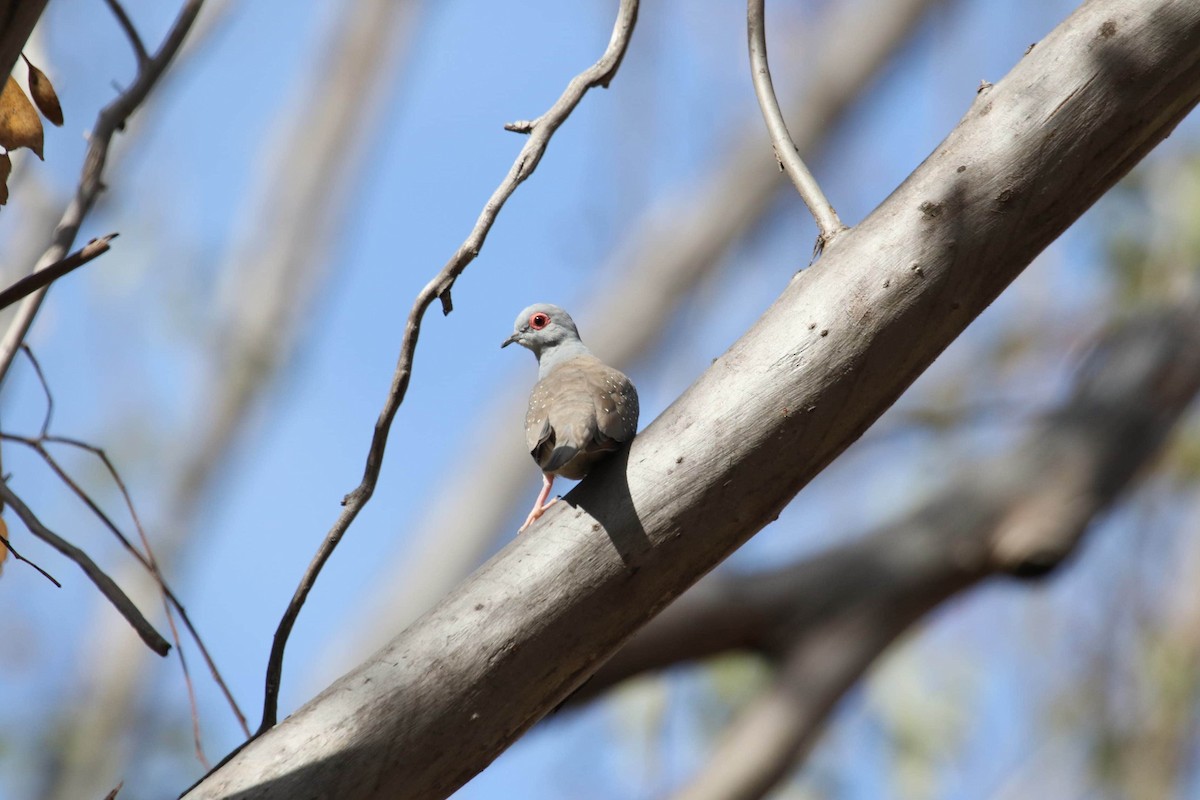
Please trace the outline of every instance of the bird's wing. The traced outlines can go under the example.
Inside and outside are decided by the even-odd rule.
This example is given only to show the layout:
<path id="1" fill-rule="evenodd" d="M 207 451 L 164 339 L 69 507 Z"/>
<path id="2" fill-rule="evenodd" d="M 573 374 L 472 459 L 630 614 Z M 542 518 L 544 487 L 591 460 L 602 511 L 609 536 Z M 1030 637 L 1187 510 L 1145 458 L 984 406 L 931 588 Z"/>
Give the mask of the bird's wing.
<path id="1" fill-rule="evenodd" d="M 525 429 L 527 446 L 530 452 L 540 464 L 543 459 L 538 456 L 540 451 L 553 449 L 556 437 L 549 418 L 548 389 L 544 381 L 540 381 L 535 385 L 530 397 L 525 420 Z"/>
<path id="2" fill-rule="evenodd" d="M 632 438 L 636 431 L 638 415 L 638 401 L 636 391 L 627 377 L 589 355 L 564 363 L 536 384 L 531 394 L 526 417 L 526 438 L 530 453 L 544 471 L 553 472 L 565 466 L 579 455 L 614 450 Z"/>
<path id="3" fill-rule="evenodd" d="M 603 370 L 596 373 L 593 398 L 596 418 L 596 442 L 605 450 L 632 439 L 636 433 L 639 413 L 639 402 L 635 387 L 624 374 L 605 365 Z"/>

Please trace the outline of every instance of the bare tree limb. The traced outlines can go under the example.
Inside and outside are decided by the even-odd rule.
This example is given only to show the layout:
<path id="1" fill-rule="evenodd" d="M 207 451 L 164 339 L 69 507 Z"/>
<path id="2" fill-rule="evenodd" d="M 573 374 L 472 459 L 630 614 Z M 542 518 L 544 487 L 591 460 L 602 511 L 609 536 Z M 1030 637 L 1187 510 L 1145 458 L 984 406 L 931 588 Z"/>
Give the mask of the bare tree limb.
<path id="1" fill-rule="evenodd" d="M 85 247 L 50 265 L 19 280 L 0 292 L 0 309 L 5 308 L 32 293 L 47 286 L 77 268 L 89 262 L 110 249 L 110 242 L 119 235 L 114 233 L 96 239 L 92 239 Z"/>
<path id="2" fill-rule="evenodd" d="M 103 174 L 110 144 L 114 135 L 143 101 L 172 61 L 196 19 L 205 0 L 187 0 L 155 56 L 141 68 L 132 84 L 113 101 L 101 110 L 89 137 L 89 145 L 76 194 L 64 213 L 55 231 L 52 244 L 43 254 L 34 269 L 35 273 L 45 270 L 66 257 L 83 221 L 103 188 Z M 0 385 L 7 375 L 17 351 L 35 318 L 47 289 L 42 288 L 25 299 L 0 342 Z"/>
<path id="3" fill-rule="evenodd" d="M 43 441 L 75 447 L 90 453 L 100 460 L 105 470 L 116 485 L 134 525 L 145 552 L 145 556 L 129 543 L 112 520 L 90 501 L 88 497 L 70 480 L 65 478 L 66 482 L 111 532 L 118 537 L 155 580 L 162 594 L 169 624 L 174 627 L 171 611 L 178 613 L 205 663 L 214 682 L 221 692 L 243 731 L 249 733 L 246 718 L 231 692 L 208 648 L 192 621 L 185 607 L 170 587 L 156 558 L 127 486 L 104 449 L 69 437 L 44 435 Z M 65 477 L 65 472 L 49 455 L 45 447 L 37 447 L 38 451 L 58 474 Z"/>
<path id="4" fill-rule="evenodd" d="M 28 565 L 43 576 L 58 588 L 62 588 L 62 584 L 47 571 L 31 560 L 21 555 L 11 544 L 9 539 L 4 536 L 0 536 L 0 543 L 9 554 L 15 559 Z"/>
<path id="5" fill-rule="evenodd" d="M 292 797 L 299 793 L 355 798 L 402 795 L 415 800 L 445 797 L 476 773 L 587 677 L 639 627 L 776 516 L 798 491 L 870 425 L 1031 260 L 1180 123 L 1200 99 L 1200 8 L 1188 0 L 1089 0 L 975 102 L 949 137 L 862 223 L 838 237 L 816 268 L 798 273 L 769 310 L 659 418 L 546 514 L 537 530 L 512 542 L 433 609 L 360 666 L 245 748 L 189 792 L 190 797 Z"/>
<path id="6" fill-rule="evenodd" d="M 761 124 L 747 125 L 734 137 L 735 145 L 716 167 L 636 224 L 597 272 L 606 282 L 589 293 L 593 303 L 575 318 L 585 325 L 588 344 L 609 363 L 625 368 L 656 341 L 689 290 L 718 269 L 728 248 L 758 221 L 786 186 L 774 165 L 762 157 Z M 394 634 L 430 608 L 484 558 L 523 495 L 522 487 L 529 478 L 520 430 L 510 422 L 522 417 L 527 399 L 524 394 L 496 392 L 498 401 L 482 414 L 477 430 L 463 437 L 473 443 L 470 463 L 455 464 L 456 480 L 439 482 L 445 488 L 432 496 L 413 527 L 418 538 L 386 571 L 396 577 L 384 582 L 349 634 L 349 646 L 329 648 L 336 661 L 327 671 L 332 679 L 374 652 Z M 792 120 L 791 129 L 801 150 L 811 152 L 930 9 L 944 0 L 895 0 L 880 7 L 872 0 L 834 4 L 829 19 L 822 21 L 811 70 L 829 78 L 793 97 L 792 105 L 804 109 L 804 116 Z M 472 486 L 473 502 L 461 503 L 461 486 Z M 871 7 L 869 25 L 864 19 L 864 8 Z"/>
<path id="7" fill-rule="evenodd" d="M 678 800 L 751 800 L 766 795 L 806 756 L 836 703 L 896 638 L 946 600 L 993 575 L 1045 575 L 1071 556 L 1091 521 L 1112 506 L 1160 450 L 1200 389 L 1200 306 L 1194 298 L 1167 308 L 1156 308 L 1105 334 L 1082 369 L 1074 396 L 1036 422 L 1021 446 L 983 466 L 963 470 L 955 481 L 903 521 L 801 563 L 771 573 L 706 579 L 636 634 L 571 700 L 585 699 L 634 674 L 734 649 L 755 650 L 782 660 L 773 684 L 738 717 L 704 766 L 677 796 Z M 1015 547 L 1008 538 L 1014 520 L 1037 519 L 1036 531 Z M 720 634 L 738 629 L 734 617 L 743 620 L 737 639 Z"/>
<path id="8" fill-rule="evenodd" d="M 49 429 L 53 414 L 54 398 L 39 361 L 27 344 L 22 343 L 21 349 L 30 361 L 45 395 L 47 408 L 38 436 L 34 438 L 0 432 L 0 440 L 18 443 L 36 452 L 58 478 L 117 539 L 153 579 L 161 597 L 185 678 L 194 718 L 198 720 L 192 684 L 171 610 L 178 613 L 204 660 L 214 681 L 222 692 L 244 731 L 249 735 L 246 719 L 183 605 L 167 583 L 124 480 L 104 449 L 70 437 L 51 435 Z M 135 546 L 119 527 L 63 468 L 46 447 L 47 443 L 61 444 L 90 454 L 98 459 L 118 490 L 140 539 L 144 553 Z M 197 734 L 196 749 L 202 763 L 207 763 Z"/>
<path id="9" fill-rule="evenodd" d="M 780 168 L 785 171 L 811 212 L 820 232 L 813 253 L 817 256 L 846 226 L 842 223 L 812 174 L 804 163 L 789 132 L 775 93 L 767 59 L 764 0 L 747 0 L 748 44 L 753 85 Z"/>
<path id="10" fill-rule="evenodd" d="M 377 420 L 361 483 L 342 500 L 343 510 L 313 558 L 285 612 L 275 633 L 267 669 L 262 721 L 256 735 L 260 735 L 275 724 L 284 650 L 294 623 L 319 573 L 346 531 L 372 495 L 377 481 L 391 424 L 407 391 L 422 318 L 435 298 L 440 298 L 444 314 L 452 310 L 451 289 L 456 279 L 478 254 L 501 208 L 514 191 L 536 168 L 553 135 L 591 88 L 607 85 L 618 69 L 632 35 L 637 16 L 638 0 L 621 0 L 610 42 L 600 60 L 571 80 L 563 94 L 547 112 L 528 125 L 530 135 L 505 179 L 490 198 L 471 233 L 444 267 L 419 293 L 408 316 L 398 361 L 384 406 Z"/>
<path id="11" fill-rule="evenodd" d="M 160 656 L 167 656 L 171 645 L 157 632 L 115 582 L 94 563 L 87 554 L 46 528 L 32 512 L 9 487 L 7 481 L 0 480 L 0 498 L 13 509 L 30 531 L 76 563 L 111 603 L 125 618 L 149 647 Z"/>
<path id="12" fill-rule="evenodd" d="M 0 432 L 0 440 L 17 442 L 34 450 L 55 474 L 139 563 L 153 579 L 162 596 L 169 625 L 174 630 L 172 611 L 178 614 L 205 662 L 211 676 L 230 707 L 243 730 L 249 735 L 246 719 L 202 638 L 195 627 L 185 607 L 170 587 L 155 556 L 127 488 L 115 466 L 102 448 L 69 437 L 49 435 L 44 432 L 36 439 Z M 47 449 L 44 443 L 57 443 L 85 451 L 98 458 L 116 486 L 133 521 L 145 553 L 138 549 L 114 522 L 65 470 Z M 188 669 L 181 656 L 181 664 L 186 676 Z M 190 679 L 187 686 L 191 695 Z M 197 750 L 202 749 L 197 741 Z"/>
<path id="13" fill-rule="evenodd" d="M 149 54 L 141 37 L 121 3 L 117 0 L 105 0 L 110 9 L 127 37 L 134 52 L 139 70 L 144 69 L 150 59 Z"/>

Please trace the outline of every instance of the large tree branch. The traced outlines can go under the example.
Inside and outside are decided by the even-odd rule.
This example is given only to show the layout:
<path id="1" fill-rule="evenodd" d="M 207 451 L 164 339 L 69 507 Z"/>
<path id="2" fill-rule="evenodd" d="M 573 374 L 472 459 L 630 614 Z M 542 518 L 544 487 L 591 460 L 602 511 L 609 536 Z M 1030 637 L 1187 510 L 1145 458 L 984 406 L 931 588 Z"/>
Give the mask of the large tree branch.
<path id="1" fill-rule="evenodd" d="M 691 289 L 718 270 L 729 247 L 757 223 L 787 183 L 763 148 L 761 124 L 756 118 L 738 132 L 733 145 L 712 170 L 638 222 L 597 273 L 607 282 L 588 294 L 596 300 L 575 318 L 585 323 L 589 345 L 609 363 L 627 366 L 656 342 Z M 433 495 L 413 527 L 418 539 L 388 571 L 398 577 L 383 584 L 369 611 L 352 623 L 370 627 L 353 633 L 352 646 L 330 648 L 341 661 L 339 673 L 359 662 L 436 602 L 482 560 L 522 500 L 531 477 L 519 427 L 510 423 L 523 417 L 527 397 L 498 393 L 498 400 L 482 413 L 476 429 L 462 438 L 473 443 L 470 463 L 454 465 L 455 480 L 440 482 L 445 488 Z M 881 5 L 873 0 L 834 4 L 828 20 L 822 19 L 809 73 L 821 77 L 806 84 L 787 104 L 797 112 L 788 124 L 798 149 L 811 153 L 909 36 L 927 11 L 944 0 L 893 0 Z M 458 502 L 463 485 L 472 487 L 473 503 Z"/>
<path id="2" fill-rule="evenodd" d="M 863 605 L 886 609 L 899 596 L 920 596 L 922 609 L 941 601 L 940 592 L 926 589 L 1003 573 L 1033 576 L 1051 571 L 1073 551 L 1090 520 L 1107 509 L 1158 450 L 1200 387 L 1200 303 L 1192 298 L 1174 307 L 1149 310 L 1099 338 L 1080 367 L 1076 389 L 1067 402 L 1037 419 L 1022 444 L 984 466 L 961 470 L 953 481 L 906 518 L 797 564 L 766 573 L 709 575 L 641 629 L 568 700 L 567 708 L 590 699 L 632 676 L 735 650 L 754 651 L 779 659 L 833 617 L 846 616 Z"/>
<path id="3" fill-rule="evenodd" d="M 188 793 L 192 797 L 290 797 L 299 792 L 346 797 L 442 798 L 473 776 L 575 687 L 642 624 L 776 516 L 794 494 L 865 430 L 1034 257 L 1173 129 L 1200 98 L 1200 8 L 1188 0 L 1091 0 L 1041 42 L 1005 79 L 981 95 L 949 138 L 862 224 L 838 237 L 817 267 L 799 274 L 762 318 L 623 453 L 603 465 L 541 520 L 374 656 L 250 745 Z"/>
<path id="4" fill-rule="evenodd" d="M 571 700 L 577 703 L 635 674 L 732 650 L 755 650 L 782 660 L 774 685 L 751 705 L 679 797 L 689 800 L 726 800 L 762 797 L 806 754 L 834 705 L 897 636 L 946 599 L 994 573 L 1045 574 L 1073 551 L 1089 522 L 1108 508 L 1159 449 L 1200 388 L 1200 304 L 1194 301 L 1144 314 L 1104 337 L 1090 354 L 1073 397 L 1037 422 L 1022 445 L 981 467 L 960 472 L 956 480 L 904 520 L 801 563 L 768 574 L 708 577 L 644 627 Z"/>

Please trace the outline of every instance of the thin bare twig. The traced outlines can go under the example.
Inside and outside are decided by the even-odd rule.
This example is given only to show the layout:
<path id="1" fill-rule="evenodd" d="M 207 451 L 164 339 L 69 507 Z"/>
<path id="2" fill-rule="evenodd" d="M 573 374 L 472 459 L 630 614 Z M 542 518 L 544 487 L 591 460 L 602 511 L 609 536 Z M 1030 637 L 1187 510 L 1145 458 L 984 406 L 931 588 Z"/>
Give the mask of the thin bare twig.
<path id="1" fill-rule="evenodd" d="M 0 479 L 0 494 L 6 505 L 11 506 L 30 531 L 76 563 L 131 625 L 147 645 L 160 656 L 166 656 L 171 646 L 153 627 L 114 581 L 93 562 L 87 554 L 48 529 L 11 489 L 6 480 Z"/>
<path id="2" fill-rule="evenodd" d="M 187 693 L 191 717 L 194 747 L 194 752 L 198 760 L 205 770 L 211 769 L 211 764 L 206 755 L 203 748 L 198 706 L 194 686 L 186 659 L 180 641 L 179 635 L 170 604 L 164 592 L 162 599 L 165 613 L 179 659 Z M 242 723 L 245 729 L 245 722 L 243 718 Z"/>
<path id="3" fill-rule="evenodd" d="M 40 363 L 28 345 L 22 344 L 21 348 L 29 359 L 47 399 L 47 412 L 37 439 L 0 432 L 0 439 L 21 444 L 35 451 L 55 474 L 89 509 L 153 578 L 160 591 L 168 623 L 180 661 L 192 713 L 196 752 L 199 760 L 207 770 L 209 763 L 203 751 L 199 728 L 199 717 L 194 688 L 172 612 L 178 612 L 207 665 L 214 681 L 221 690 L 246 735 L 250 733 L 246 719 L 182 604 L 166 582 L 127 487 L 112 461 L 102 448 L 69 437 L 50 435 L 49 430 L 54 402 L 53 396 Z M 71 447 L 85 451 L 99 459 L 119 491 L 144 549 L 144 555 L 125 535 L 116 524 L 62 467 L 45 446 L 47 442 Z"/>
<path id="4" fill-rule="evenodd" d="M 143 101 L 162 75 L 180 48 L 202 7 L 205 0 L 187 0 L 156 54 L 140 68 L 133 83 L 113 101 L 101 110 L 89 137 L 89 145 L 75 196 L 61 217 L 51 244 L 39 259 L 34 271 L 43 271 L 66 257 L 82 223 L 104 187 L 103 174 L 110 144 L 114 135 Z M 0 344 L 0 384 L 7 375 L 16 353 L 37 314 L 48 287 L 44 287 L 24 299 Z"/>
<path id="5" fill-rule="evenodd" d="M 811 212 L 819 230 L 813 255 L 817 255 L 842 231 L 846 228 L 821 190 L 816 180 L 804 163 L 789 133 L 774 90 L 767 59 L 764 0 L 747 0 L 748 42 L 753 84 L 780 167 L 786 172 Z"/>
<path id="6" fill-rule="evenodd" d="M 45 413 L 39 435 L 40 438 L 45 438 L 52 420 L 54 408 L 54 399 L 39 361 L 31 349 L 26 343 L 22 343 L 21 349 L 25 354 L 35 372 L 36 376 L 45 396 L 47 404 Z"/>
<path id="7" fill-rule="evenodd" d="M 261 223 L 230 251 L 220 272 L 228 273 L 231 302 L 221 311 L 231 335 L 218 338 L 213 355 L 220 374 L 205 383 L 207 394 L 199 404 L 205 411 L 162 505 L 161 524 L 144 520 L 154 536 L 157 560 L 167 567 L 188 548 L 198 506 L 224 454 L 239 439 L 250 411 L 298 346 L 298 332 L 311 315 L 306 312 L 323 294 L 318 290 L 330 271 L 328 252 L 332 232 L 343 218 L 366 159 L 378 116 L 385 113 L 390 87 L 403 77 L 404 60 L 423 5 L 417 0 L 355 0 L 327 34 L 322 65 L 302 80 L 305 100 L 281 132 L 273 149 L 294 155 L 272 160 L 280 165 L 300 163 L 301 167 L 269 169 L 250 202 L 248 215 Z M 106 670 L 102 680 L 88 684 L 92 701 L 85 713 L 73 715 L 67 731 L 73 742 L 70 761 L 56 779 L 56 790 L 63 796 L 73 796 L 95 782 L 95 774 L 117 774 L 113 751 L 95 743 L 116 725 L 123 725 L 121 710 L 132 705 L 144 659 L 132 661 L 129 641 L 108 637 L 95 648 L 107 664 L 130 660 L 132 665 L 120 671 Z M 170 82 L 179 79 L 190 54 L 196 55 L 217 18 L 235 6 L 231 0 L 209 0 L 174 64 L 136 117 L 133 129 L 146 127 L 146 112 L 157 108 Z M 248 294 L 270 299 L 256 303 L 247 301 L 246 282 L 255 289 Z M 114 143 L 114 155 L 130 151 L 124 139 Z M 237 712 L 247 739 L 253 732 Z M 119 169 L 118 161 L 110 161 L 109 170 Z M 320 121 L 304 124 L 315 113 Z"/>
<path id="8" fill-rule="evenodd" d="M 16 560 L 27 564 L 42 575 L 57 587 L 62 589 L 62 584 L 44 569 L 34 562 L 24 557 L 16 550 L 12 547 L 8 538 L 4 536 L 0 536 L 0 543 Z"/>
<path id="9" fill-rule="evenodd" d="M 118 540 L 122 545 L 154 578 L 170 607 L 167 611 L 169 624 L 174 627 L 171 617 L 171 607 L 177 612 L 201 654 L 215 682 L 221 690 L 244 732 L 249 735 L 248 723 L 183 605 L 167 583 L 154 557 L 146 535 L 125 484 L 104 450 L 93 445 L 67 437 L 44 434 L 35 439 L 14 434 L 0 432 L 0 440 L 24 445 L 38 454 L 55 474 Z M 68 446 L 89 452 L 100 460 L 118 488 L 146 551 L 145 555 L 135 546 L 116 524 L 70 476 L 44 445 L 48 442 Z"/>
<path id="10" fill-rule="evenodd" d="M 317 551 L 282 617 L 274 638 L 267 668 L 262 721 L 255 737 L 276 724 L 283 656 L 287 640 L 308 594 L 322 568 L 353 521 L 372 496 L 380 471 L 389 429 L 407 391 L 422 318 L 435 298 L 440 299 L 444 315 L 452 310 L 451 290 L 456 279 L 477 256 L 500 210 L 519 184 L 528 178 L 536 168 L 554 132 L 567 118 L 589 90 L 597 86 L 606 87 L 617 72 L 631 38 L 639 8 L 639 0 L 621 0 L 615 25 L 605 52 L 595 64 L 575 77 L 550 109 L 528 125 L 529 137 L 506 177 L 487 202 L 470 234 L 442 269 L 419 293 L 409 314 L 402 340 L 399 357 L 387 398 L 376 423 L 361 483 L 342 500 L 343 510 Z"/>
<path id="11" fill-rule="evenodd" d="M 139 33 L 124 8 L 118 0 L 106 0 L 107 4 L 128 38 L 133 49 L 140 69 L 144 67 L 150 59 L 149 54 Z"/>
<path id="12" fill-rule="evenodd" d="M 150 545 L 149 540 L 126 485 L 104 449 L 69 437 L 48 435 L 43 437 L 44 441 L 77 448 L 90 453 L 100 460 L 117 487 L 145 550 L 145 559 L 135 547 L 127 546 L 139 562 L 143 564 L 159 586 L 164 599 L 164 606 L 169 600 L 170 606 L 167 610 L 168 621 L 174 630 L 174 623 L 171 617 L 171 607 L 178 614 L 205 662 L 212 678 L 222 693 L 246 736 L 250 733 L 246 718 L 214 661 L 207 647 L 190 618 L 186 609 L 167 583 Z M 98 507 L 92 507 L 93 513 L 121 540 L 125 540 L 118 527 L 102 513 Z M 196 706 L 190 680 L 187 679 L 190 703 L 195 714 Z M 76 487 L 71 486 L 79 498 L 91 507 L 87 495 Z M 47 463 L 56 468 L 44 447 L 38 451 L 47 459 Z M 202 752 L 197 737 L 197 749 L 201 762 L 207 762 Z M 181 665 L 187 678 L 187 667 L 180 651 Z"/>
<path id="13" fill-rule="evenodd" d="M 118 489 L 145 551 L 145 560 L 135 548 L 129 548 L 154 578 L 161 591 L 168 623 L 178 643 L 178 637 L 172 613 L 173 608 L 179 615 L 206 664 L 214 681 L 221 691 L 244 733 L 250 735 L 247 720 L 222 676 L 206 645 L 193 624 L 185 608 L 168 585 L 157 560 L 126 484 L 103 448 L 68 437 L 45 435 L 44 441 L 70 446 L 90 453 L 99 459 Z M 203 752 L 198 725 L 198 708 L 189 672 L 181 647 L 177 647 L 189 697 L 198 759 L 208 768 L 208 761 Z M 109 520 L 105 525 L 121 540 L 120 530 Z M 80 489 L 75 492 L 85 503 L 89 499 Z M 95 511 L 99 519 L 106 519 L 97 507 Z"/>
<path id="14" fill-rule="evenodd" d="M 44 287 L 109 250 L 111 241 L 120 234 L 113 233 L 106 236 L 90 240 L 86 246 L 51 265 L 19 280 L 0 292 L 0 310 Z"/>

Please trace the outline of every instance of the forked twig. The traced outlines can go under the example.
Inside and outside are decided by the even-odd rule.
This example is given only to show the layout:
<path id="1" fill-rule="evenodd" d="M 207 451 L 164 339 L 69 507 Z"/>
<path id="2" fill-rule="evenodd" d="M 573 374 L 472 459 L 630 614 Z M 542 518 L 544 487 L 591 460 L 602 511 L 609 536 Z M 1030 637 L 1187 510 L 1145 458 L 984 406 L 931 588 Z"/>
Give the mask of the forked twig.
<path id="1" fill-rule="evenodd" d="M 248 736 L 250 732 L 246 718 L 182 603 L 167 583 L 155 558 L 147 536 L 126 485 L 105 451 L 101 448 L 69 437 L 44 434 L 37 440 L 10 434 L 0 433 L 0 439 L 11 441 L 24 445 L 35 451 L 64 483 L 152 576 L 162 592 L 169 625 L 174 629 L 172 610 L 177 613 L 200 653 L 212 677 L 228 703 L 244 733 Z M 67 473 L 44 445 L 45 443 L 58 444 L 86 451 L 99 459 L 116 486 L 129 513 L 144 549 L 145 555 L 130 541 L 115 523 Z M 188 679 L 189 700 L 195 710 L 194 693 Z M 180 663 L 187 679 L 187 665 Z"/>
<path id="2" fill-rule="evenodd" d="M 205 770 L 211 769 L 211 765 L 203 749 L 198 706 L 194 686 L 186 659 L 180 642 L 180 638 L 171 607 L 164 591 L 162 598 L 165 613 L 179 659 L 188 697 L 191 717 L 194 747 L 194 752 L 198 760 Z M 154 577 L 159 578 L 161 587 L 161 578 L 157 573 Z M 245 721 L 241 719 L 244 729 Z"/>
<path id="3" fill-rule="evenodd" d="M 764 0 L 747 0 L 748 45 L 754 89 L 780 166 L 788 175 L 812 214 L 820 231 L 813 255 L 818 255 L 846 226 L 842 223 L 813 176 L 804 163 L 789 133 L 775 93 L 767 59 Z"/>
<path id="4" fill-rule="evenodd" d="M 246 735 L 250 734 L 246 719 L 183 605 L 167 583 L 157 562 L 145 530 L 128 489 L 114 464 L 102 448 L 73 438 L 48 434 L 54 399 L 39 362 L 29 347 L 23 344 L 22 348 L 29 360 L 47 399 L 47 411 L 38 437 L 34 438 L 0 432 L 0 440 L 21 444 L 36 452 L 53 472 L 118 540 L 122 545 L 152 576 L 160 589 L 167 618 L 179 656 L 192 712 L 196 751 L 199 760 L 208 769 L 208 762 L 203 752 L 199 733 L 198 711 L 194 690 L 172 613 L 178 613 L 203 659 L 214 681 L 221 691 Z M 59 444 L 85 451 L 99 460 L 119 491 L 145 552 L 137 548 L 117 525 L 64 469 L 46 447 L 46 443 Z"/>
<path id="5" fill-rule="evenodd" d="M 222 692 L 245 733 L 249 736 L 249 728 L 245 717 L 183 605 L 167 583 L 154 557 L 144 530 L 124 482 L 104 450 L 93 445 L 67 437 L 44 434 L 37 439 L 0 432 L 0 440 L 21 444 L 36 452 L 54 473 L 119 541 L 122 545 L 156 580 L 164 597 L 164 603 L 169 603 L 168 620 L 172 627 L 171 608 L 177 613 L 201 654 L 215 682 Z M 77 448 L 90 453 L 100 460 L 117 487 L 138 532 L 139 537 L 146 551 L 145 555 L 130 541 L 115 523 L 67 473 L 45 446 L 47 442 Z"/>
<path id="6" fill-rule="evenodd" d="M 125 618 L 149 647 L 160 656 L 166 656 L 171 646 L 146 619 L 129 598 L 111 578 L 93 562 L 87 554 L 48 529 L 12 490 L 7 481 L 0 478 L 0 496 L 6 505 L 10 506 L 31 532 L 80 566 L 86 575 Z"/>
<path id="7" fill-rule="evenodd" d="M 23 556 L 16 550 L 12 546 L 8 538 L 4 536 L 0 536 L 0 543 L 17 561 L 25 563 L 41 574 L 58 588 L 62 588 L 62 584 L 44 569 L 34 562 Z"/>
<path id="8" fill-rule="evenodd" d="M 397 364 L 385 403 L 375 425 L 362 480 L 342 501 L 343 509 L 311 561 L 283 615 L 275 634 L 267 667 L 262 721 L 254 736 L 260 735 L 275 724 L 284 652 L 288 638 L 306 598 L 321 570 L 346 531 L 372 495 L 379 475 L 389 430 L 407 391 L 422 318 L 435 299 L 440 299 L 444 315 L 452 310 L 451 290 L 457 278 L 478 254 L 500 210 L 518 186 L 532 174 L 544 153 L 552 136 L 589 90 L 597 86 L 607 86 L 618 70 L 631 38 L 639 8 L 639 0 L 621 0 L 614 28 L 606 50 L 596 63 L 572 79 L 555 104 L 536 120 L 521 124 L 520 132 L 530 134 L 508 174 L 487 202 L 470 234 L 441 270 L 417 295 L 407 320 Z"/>

